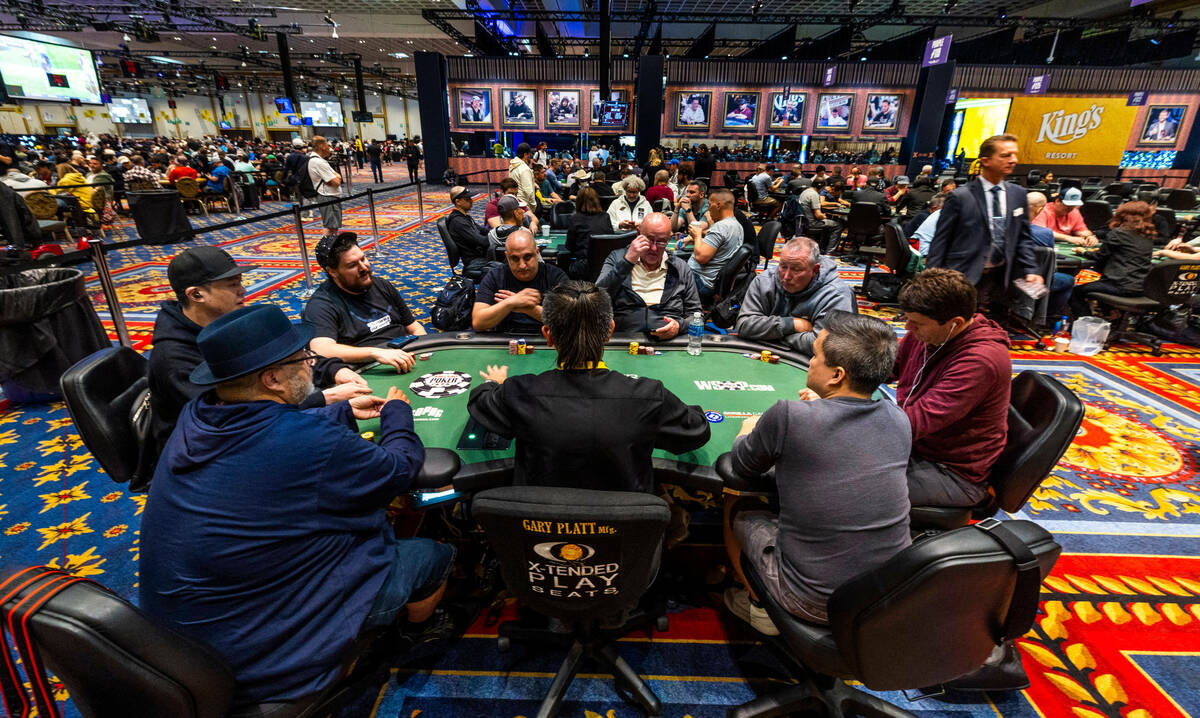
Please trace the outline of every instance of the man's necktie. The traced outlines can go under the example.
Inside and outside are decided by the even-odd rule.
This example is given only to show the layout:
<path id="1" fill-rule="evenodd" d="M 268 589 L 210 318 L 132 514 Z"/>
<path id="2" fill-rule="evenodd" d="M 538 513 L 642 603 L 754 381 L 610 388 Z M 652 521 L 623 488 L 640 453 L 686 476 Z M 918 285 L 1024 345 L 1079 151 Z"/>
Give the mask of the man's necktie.
<path id="1" fill-rule="evenodd" d="M 989 190 L 992 196 L 991 205 L 991 219 L 990 223 L 993 251 L 990 263 L 998 264 L 1005 260 L 1004 242 L 1005 220 L 1001 206 L 1000 199 L 1001 187 L 997 185 Z"/>

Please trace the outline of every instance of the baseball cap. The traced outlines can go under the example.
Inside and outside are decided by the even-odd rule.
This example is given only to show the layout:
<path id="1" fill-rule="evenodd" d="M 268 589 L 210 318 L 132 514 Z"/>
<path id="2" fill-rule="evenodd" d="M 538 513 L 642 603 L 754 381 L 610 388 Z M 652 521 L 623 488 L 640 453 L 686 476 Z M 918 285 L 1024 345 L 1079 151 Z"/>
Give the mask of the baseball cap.
<path id="1" fill-rule="evenodd" d="M 455 186 L 450 191 L 450 197 L 452 201 L 456 200 L 460 198 L 471 199 L 476 195 L 468 188 L 464 186 Z"/>
<path id="2" fill-rule="evenodd" d="M 1065 206 L 1081 206 L 1084 204 L 1081 191 L 1077 188 L 1072 187 L 1065 190 L 1059 196 Z"/>
<path id="3" fill-rule="evenodd" d="M 510 213 L 516 210 L 520 207 L 520 203 L 517 197 L 510 195 L 504 195 L 497 201 L 497 209 L 501 214 Z"/>
<path id="4" fill-rule="evenodd" d="M 292 145 L 297 148 L 301 148 L 305 146 L 305 143 L 303 139 L 298 137 L 292 139 Z"/>
<path id="5" fill-rule="evenodd" d="M 252 264 L 237 264 L 229 254 L 220 248 L 209 246 L 201 246 L 187 249 L 171 260 L 168 267 L 168 277 L 170 286 L 177 294 L 181 294 L 188 288 L 240 275 L 258 267 Z"/>
<path id="6" fill-rule="evenodd" d="M 899 175 L 894 180 L 895 184 L 910 184 L 910 179 L 905 175 Z"/>

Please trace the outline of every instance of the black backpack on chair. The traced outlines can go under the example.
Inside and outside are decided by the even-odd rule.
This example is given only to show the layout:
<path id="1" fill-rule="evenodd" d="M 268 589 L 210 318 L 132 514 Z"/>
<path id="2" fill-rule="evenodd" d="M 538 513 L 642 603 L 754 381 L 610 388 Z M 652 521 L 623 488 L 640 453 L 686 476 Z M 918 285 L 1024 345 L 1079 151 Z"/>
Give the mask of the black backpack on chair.
<path id="1" fill-rule="evenodd" d="M 434 327 L 441 331 L 457 331 L 471 328 L 472 311 L 475 300 L 475 282 L 459 275 L 452 275 L 438 295 L 430 312 L 431 320 Z"/>

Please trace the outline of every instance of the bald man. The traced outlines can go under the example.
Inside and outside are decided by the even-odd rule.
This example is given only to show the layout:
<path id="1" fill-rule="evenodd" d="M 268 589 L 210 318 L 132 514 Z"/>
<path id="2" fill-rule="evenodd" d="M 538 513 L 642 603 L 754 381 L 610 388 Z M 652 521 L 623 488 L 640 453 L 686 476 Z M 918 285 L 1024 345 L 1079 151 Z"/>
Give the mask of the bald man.
<path id="1" fill-rule="evenodd" d="M 533 234 L 527 229 L 521 228 L 509 235 L 505 241 L 505 264 L 495 267 L 483 277 L 477 290 L 472 315 L 472 326 L 477 332 L 490 331 L 524 334 L 539 334 L 542 323 L 542 297 L 549 290 L 568 278 L 559 267 L 543 263 Z"/>
<path id="2" fill-rule="evenodd" d="M 655 212 L 648 215 L 638 226 L 638 235 L 627 248 L 616 249 L 606 258 L 596 284 L 607 291 L 612 300 L 616 333 L 646 332 L 654 339 L 668 340 L 676 336 L 694 313 L 701 311 L 700 299 L 691 270 L 686 262 L 665 253 L 672 234 L 671 219 L 662 213 Z"/>

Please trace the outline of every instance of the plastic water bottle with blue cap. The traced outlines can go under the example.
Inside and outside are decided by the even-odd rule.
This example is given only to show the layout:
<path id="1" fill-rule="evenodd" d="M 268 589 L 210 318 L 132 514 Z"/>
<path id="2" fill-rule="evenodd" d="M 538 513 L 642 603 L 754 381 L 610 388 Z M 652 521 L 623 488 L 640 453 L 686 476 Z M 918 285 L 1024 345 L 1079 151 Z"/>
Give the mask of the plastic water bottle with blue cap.
<path id="1" fill-rule="evenodd" d="M 702 340 L 704 329 L 704 323 L 700 312 L 695 312 L 688 327 L 688 339 L 687 354 L 694 356 L 699 356 L 702 352 Z"/>

